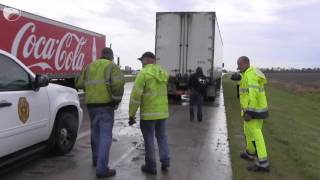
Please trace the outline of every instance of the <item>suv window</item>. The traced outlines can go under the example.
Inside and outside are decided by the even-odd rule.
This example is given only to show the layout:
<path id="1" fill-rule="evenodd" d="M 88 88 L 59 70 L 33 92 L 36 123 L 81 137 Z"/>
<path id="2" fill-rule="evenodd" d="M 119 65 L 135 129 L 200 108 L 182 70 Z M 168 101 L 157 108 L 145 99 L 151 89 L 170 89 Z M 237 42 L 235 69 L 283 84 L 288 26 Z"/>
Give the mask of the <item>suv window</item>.
<path id="1" fill-rule="evenodd" d="M 32 88 L 29 74 L 13 60 L 10 58 L 2 54 L 0 54 L 0 91 L 12 91 L 31 90 Z"/>

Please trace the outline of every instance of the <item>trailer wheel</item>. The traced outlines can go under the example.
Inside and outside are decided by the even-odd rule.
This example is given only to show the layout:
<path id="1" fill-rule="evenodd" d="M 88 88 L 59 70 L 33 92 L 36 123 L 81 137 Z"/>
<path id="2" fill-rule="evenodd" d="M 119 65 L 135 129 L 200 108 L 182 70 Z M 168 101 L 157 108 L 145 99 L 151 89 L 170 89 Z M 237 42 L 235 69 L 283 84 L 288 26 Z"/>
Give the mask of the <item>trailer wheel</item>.
<path id="1" fill-rule="evenodd" d="M 213 102 L 214 102 L 216 97 L 214 96 L 210 96 L 206 98 L 208 100 L 206 101 Z"/>
<path id="2" fill-rule="evenodd" d="M 175 95 L 169 94 L 171 95 L 168 95 L 169 100 L 177 101 L 181 101 L 181 95 Z"/>
<path id="3" fill-rule="evenodd" d="M 77 138 L 78 122 L 76 117 L 73 113 L 66 111 L 59 113 L 56 120 L 57 121 L 55 126 L 54 133 L 55 143 L 54 150 L 55 154 L 62 155 L 67 153 L 71 151 L 75 143 Z"/>
<path id="4" fill-rule="evenodd" d="M 220 77 L 217 81 L 217 85 L 216 83 L 217 86 L 216 87 L 219 91 L 221 88 L 221 79 Z"/>

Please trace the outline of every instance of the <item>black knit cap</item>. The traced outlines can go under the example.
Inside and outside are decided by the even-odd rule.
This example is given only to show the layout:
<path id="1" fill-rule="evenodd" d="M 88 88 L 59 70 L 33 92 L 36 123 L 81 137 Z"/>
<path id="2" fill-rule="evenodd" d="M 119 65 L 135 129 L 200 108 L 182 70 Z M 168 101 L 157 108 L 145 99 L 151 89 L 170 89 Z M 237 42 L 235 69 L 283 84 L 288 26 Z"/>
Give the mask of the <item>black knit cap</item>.
<path id="1" fill-rule="evenodd" d="M 143 53 L 143 55 L 139 58 L 137 59 L 141 61 L 143 57 L 144 58 L 150 58 L 155 59 L 155 55 L 151 52 L 147 52 Z"/>
<path id="2" fill-rule="evenodd" d="M 102 57 L 105 58 L 110 59 L 108 60 L 113 60 L 114 58 L 113 52 L 111 48 L 105 47 L 107 48 L 103 48 L 101 54 Z"/>

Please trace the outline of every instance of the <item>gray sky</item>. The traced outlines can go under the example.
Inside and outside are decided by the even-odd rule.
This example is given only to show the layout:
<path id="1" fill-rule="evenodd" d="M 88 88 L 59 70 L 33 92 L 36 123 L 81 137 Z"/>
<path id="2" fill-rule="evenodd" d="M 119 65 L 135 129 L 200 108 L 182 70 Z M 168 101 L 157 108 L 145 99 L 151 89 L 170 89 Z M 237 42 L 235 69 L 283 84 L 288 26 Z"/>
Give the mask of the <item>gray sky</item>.
<path id="1" fill-rule="evenodd" d="M 216 11 L 224 45 L 224 57 L 225 67 L 230 70 L 236 68 L 236 59 L 240 56 L 245 55 L 249 57 L 253 65 L 259 67 L 293 67 L 297 68 L 308 67 L 320 67 L 320 22 L 318 18 L 320 17 L 320 0 L 133 0 L 79 0 L 75 1 L 67 0 L 0 0 L 0 3 L 6 5 L 87 29 L 106 35 L 107 43 L 111 43 L 114 51 L 116 55 L 120 56 L 122 66 L 127 65 L 137 68 L 141 67 L 140 62 L 136 60 L 144 51 L 154 51 L 155 21 L 155 13 L 159 11 Z"/>

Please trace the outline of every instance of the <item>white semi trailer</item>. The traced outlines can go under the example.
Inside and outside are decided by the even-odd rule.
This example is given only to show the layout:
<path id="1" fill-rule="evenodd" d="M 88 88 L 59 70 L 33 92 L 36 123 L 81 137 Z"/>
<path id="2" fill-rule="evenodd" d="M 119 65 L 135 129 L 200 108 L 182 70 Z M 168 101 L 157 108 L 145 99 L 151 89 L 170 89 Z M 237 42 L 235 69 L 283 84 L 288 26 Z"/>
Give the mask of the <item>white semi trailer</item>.
<path id="1" fill-rule="evenodd" d="M 168 70 L 170 74 L 168 89 L 168 96 L 179 97 L 184 94 L 188 94 L 188 79 L 197 67 L 201 67 L 207 79 L 209 85 L 207 89 L 207 99 L 214 100 L 218 88 L 220 87 L 222 74 L 223 62 L 222 54 L 223 44 L 215 12 L 158 12 L 156 15 L 156 29 L 155 50 L 157 61 L 157 63 Z"/>

